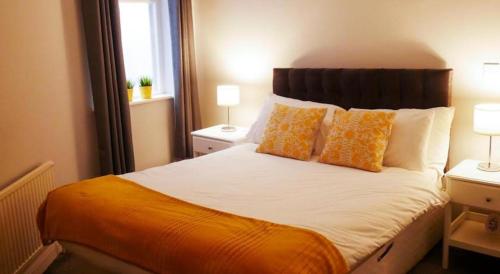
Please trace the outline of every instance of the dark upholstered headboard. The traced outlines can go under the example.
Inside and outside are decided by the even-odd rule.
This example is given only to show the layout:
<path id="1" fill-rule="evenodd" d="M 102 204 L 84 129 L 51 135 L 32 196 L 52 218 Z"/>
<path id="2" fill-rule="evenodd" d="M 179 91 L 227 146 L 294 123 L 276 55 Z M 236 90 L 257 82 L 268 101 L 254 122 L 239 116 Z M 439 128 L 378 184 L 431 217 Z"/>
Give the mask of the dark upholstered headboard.
<path id="1" fill-rule="evenodd" d="M 408 108 L 429 108 L 443 106 L 449 106 L 451 101 L 451 69 L 351 69 L 329 68 L 320 69 L 298 68 L 275 68 L 273 79 L 273 92 L 278 95 L 291 98 L 338 105 L 346 109 L 353 107 L 370 109 L 379 108 L 391 109 Z"/>

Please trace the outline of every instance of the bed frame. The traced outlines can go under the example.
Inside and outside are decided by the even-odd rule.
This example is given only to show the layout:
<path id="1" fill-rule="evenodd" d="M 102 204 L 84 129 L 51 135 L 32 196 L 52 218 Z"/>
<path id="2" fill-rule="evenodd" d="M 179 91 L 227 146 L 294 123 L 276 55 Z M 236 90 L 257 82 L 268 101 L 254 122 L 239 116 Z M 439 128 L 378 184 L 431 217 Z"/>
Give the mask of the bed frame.
<path id="1" fill-rule="evenodd" d="M 451 69 L 352 69 L 330 68 L 275 68 L 273 79 L 273 92 L 278 95 L 291 98 L 338 105 L 345 109 L 354 108 L 374 109 L 427 108 L 450 106 L 451 100 Z M 442 228 L 444 208 L 437 208 L 420 216 L 411 224 L 353 269 L 351 273 L 406 273 L 424 257 L 428 252 L 442 237 Z"/>
<path id="2" fill-rule="evenodd" d="M 353 107 L 373 109 L 378 108 L 390 109 L 409 108 L 419 108 L 423 109 L 450 105 L 451 97 L 451 69 L 369 69 L 275 68 L 273 82 L 273 92 L 278 95 L 291 98 L 338 105 L 346 109 Z M 442 238 L 443 208 L 435 208 L 417 218 L 395 237 L 353 268 L 351 272 L 356 274 L 375 273 L 406 273 L 423 258 L 426 253 Z M 121 273 L 133 273 L 144 274 L 149 272 L 110 256 L 82 246 L 66 242 L 61 242 L 65 250 L 106 269 Z"/>
<path id="3" fill-rule="evenodd" d="M 278 95 L 291 98 L 338 105 L 345 109 L 356 108 L 374 109 L 378 108 L 389 109 L 412 108 L 419 108 L 423 109 L 450 105 L 451 99 L 451 69 L 326 69 L 316 68 L 312 69 L 300 68 L 275 68 L 273 82 L 273 92 Z"/>

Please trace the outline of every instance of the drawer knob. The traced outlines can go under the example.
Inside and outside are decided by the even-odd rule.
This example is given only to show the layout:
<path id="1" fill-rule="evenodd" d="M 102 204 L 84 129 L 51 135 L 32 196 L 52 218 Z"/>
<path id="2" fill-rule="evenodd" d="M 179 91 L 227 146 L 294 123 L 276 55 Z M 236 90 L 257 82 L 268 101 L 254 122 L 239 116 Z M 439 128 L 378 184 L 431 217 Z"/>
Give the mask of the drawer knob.
<path id="1" fill-rule="evenodd" d="M 484 200 L 488 203 L 492 201 L 492 199 L 488 197 Z"/>
<path id="2" fill-rule="evenodd" d="M 214 149 L 210 146 L 207 148 L 210 150 Z"/>

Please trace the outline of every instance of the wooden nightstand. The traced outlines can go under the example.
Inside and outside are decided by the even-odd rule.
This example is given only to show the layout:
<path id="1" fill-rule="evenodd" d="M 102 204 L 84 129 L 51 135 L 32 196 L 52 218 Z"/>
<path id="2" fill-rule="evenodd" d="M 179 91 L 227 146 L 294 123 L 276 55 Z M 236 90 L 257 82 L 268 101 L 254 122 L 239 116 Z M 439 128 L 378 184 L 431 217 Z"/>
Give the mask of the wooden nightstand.
<path id="1" fill-rule="evenodd" d="M 224 132 L 220 129 L 225 125 L 219 125 L 191 132 L 193 140 L 193 148 L 194 158 L 206 154 L 216 152 L 244 142 L 246 138 L 248 132 L 248 128 L 240 127 L 236 127 L 236 131 L 232 132 Z"/>
<path id="2" fill-rule="evenodd" d="M 445 210 L 443 244 L 443 257 L 442 265 L 445 270 L 448 266 L 449 247 L 452 246 L 496 257 L 500 257 L 500 232 L 487 232 L 484 225 L 487 215 L 471 211 L 469 207 L 480 209 L 483 211 L 489 211 L 500 212 L 500 172 L 487 172 L 476 169 L 479 161 L 471 160 L 465 160 L 448 172 L 447 171 L 446 178 L 447 188 L 451 198 L 451 203 L 448 204 Z M 452 202 L 462 206 L 462 213 L 454 220 L 452 220 Z"/>

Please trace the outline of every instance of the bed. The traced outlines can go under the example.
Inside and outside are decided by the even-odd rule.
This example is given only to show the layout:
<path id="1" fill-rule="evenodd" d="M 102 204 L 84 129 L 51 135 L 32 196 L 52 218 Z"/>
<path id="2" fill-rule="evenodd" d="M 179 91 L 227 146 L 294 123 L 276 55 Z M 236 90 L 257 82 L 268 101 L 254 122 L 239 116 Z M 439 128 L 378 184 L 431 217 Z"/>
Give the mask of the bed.
<path id="1" fill-rule="evenodd" d="M 333 242 L 345 259 L 352 273 L 404 273 L 417 263 L 441 238 L 443 209 L 448 201 L 447 195 L 440 190 L 442 170 L 429 168 L 421 172 L 397 168 L 385 168 L 380 174 L 318 163 L 314 157 L 309 161 L 300 161 L 255 152 L 256 144 L 247 143 L 219 152 L 197 158 L 120 176 L 140 185 L 191 203 L 238 215 L 311 230 L 320 234 Z M 449 106 L 451 69 L 274 69 L 273 92 L 281 96 L 324 103 L 335 104 L 347 109 L 354 107 L 373 109 L 426 108 Z M 149 273 L 140 268 L 88 247 L 70 242 L 60 241 L 67 251 L 86 258 L 101 266 L 122 273 Z"/>

